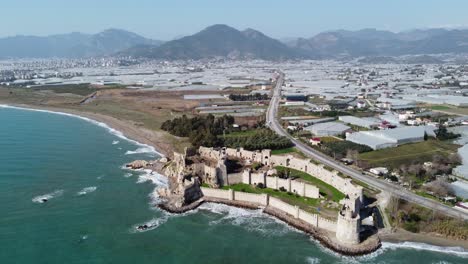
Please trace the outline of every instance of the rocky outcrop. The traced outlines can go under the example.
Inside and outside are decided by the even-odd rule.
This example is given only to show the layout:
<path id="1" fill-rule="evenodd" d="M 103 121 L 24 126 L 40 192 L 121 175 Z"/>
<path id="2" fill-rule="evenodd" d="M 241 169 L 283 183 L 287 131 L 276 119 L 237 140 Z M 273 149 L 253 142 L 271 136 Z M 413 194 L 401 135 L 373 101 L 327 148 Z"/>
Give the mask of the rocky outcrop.
<path id="1" fill-rule="evenodd" d="M 199 178 L 194 176 L 187 170 L 186 163 L 186 158 L 185 154 L 174 153 L 174 160 L 166 165 L 164 173 L 168 178 L 168 188 L 163 188 L 158 190 L 158 194 L 162 197 L 166 199 L 165 205 L 162 205 L 168 208 L 181 208 L 190 204 L 200 199 L 203 195 L 200 188 L 201 183 Z M 173 211 L 177 209 L 170 209 Z"/>
<path id="2" fill-rule="evenodd" d="M 150 165 L 151 165 L 151 163 L 147 161 L 143 160 L 136 160 L 132 162 L 127 164 L 126 165 L 127 168 L 136 169 L 140 169 L 145 168 Z"/>

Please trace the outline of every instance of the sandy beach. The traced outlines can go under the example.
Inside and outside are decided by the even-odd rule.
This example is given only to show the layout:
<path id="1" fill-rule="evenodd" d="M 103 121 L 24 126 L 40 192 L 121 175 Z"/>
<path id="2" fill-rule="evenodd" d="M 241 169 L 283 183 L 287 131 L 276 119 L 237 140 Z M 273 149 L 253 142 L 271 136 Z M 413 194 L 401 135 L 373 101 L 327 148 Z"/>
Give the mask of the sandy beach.
<path id="1" fill-rule="evenodd" d="M 468 251 L 468 240 L 457 240 L 449 239 L 442 237 L 437 234 L 433 233 L 412 233 L 408 231 L 402 229 L 398 229 L 394 232 L 388 232 L 384 230 L 379 231 L 379 236 L 382 241 L 395 243 L 408 242 L 408 241 L 413 242 L 423 243 L 437 246 L 446 247 L 461 247 Z"/>

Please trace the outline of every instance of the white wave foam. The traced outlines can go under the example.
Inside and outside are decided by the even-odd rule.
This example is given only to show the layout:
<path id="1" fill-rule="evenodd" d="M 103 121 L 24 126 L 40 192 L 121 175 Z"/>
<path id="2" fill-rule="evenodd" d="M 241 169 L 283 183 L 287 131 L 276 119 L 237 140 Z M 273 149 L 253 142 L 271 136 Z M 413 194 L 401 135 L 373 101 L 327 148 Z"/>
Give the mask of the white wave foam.
<path id="1" fill-rule="evenodd" d="M 320 263 L 320 259 L 318 258 L 311 257 L 307 257 L 306 260 L 307 263 L 312 264 L 318 264 Z"/>
<path id="2" fill-rule="evenodd" d="M 312 238 L 311 237 L 311 241 L 315 243 L 324 252 L 328 254 L 341 259 L 341 263 L 355 263 L 357 264 L 371 261 L 379 256 L 389 250 L 408 249 L 418 250 L 423 251 L 430 251 L 440 253 L 450 254 L 465 258 L 468 258 L 468 251 L 467 251 L 460 247 L 441 247 L 422 243 L 410 242 L 397 243 L 385 242 L 382 243 L 382 247 L 376 251 L 367 255 L 355 257 L 345 256 L 335 252 L 328 248 L 323 246 L 317 241 Z"/>
<path id="3" fill-rule="evenodd" d="M 85 195 L 91 192 L 93 192 L 98 188 L 95 186 L 90 186 L 92 187 L 87 187 L 82 189 L 82 190 L 77 193 L 77 195 L 81 196 L 84 195 Z"/>
<path id="4" fill-rule="evenodd" d="M 79 115 L 62 112 L 46 110 L 29 108 L 0 104 L 0 108 L 6 108 L 23 110 L 40 112 L 60 115 L 77 118 L 94 124 L 101 127 L 106 129 L 110 133 L 116 136 L 121 139 L 125 140 L 134 144 L 141 148 L 145 148 L 146 152 L 144 153 L 149 153 L 154 154 L 160 156 L 164 156 L 164 155 L 156 151 L 155 148 L 149 145 L 141 143 L 137 141 L 127 138 L 122 132 L 115 129 L 102 122 L 101 122 L 85 117 Z"/>
<path id="5" fill-rule="evenodd" d="M 130 151 L 130 150 L 125 153 L 125 155 L 143 154 L 148 153 L 153 154 L 155 149 L 149 146 L 143 146 L 145 147 L 140 147 L 133 151 Z"/>
<path id="6" fill-rule="evenodd" d="M 131 173 L 125 173 L 124 176 L 126 178 L 132 177 L 134 175 Z"/>
<path id="7" fill-rule="evenodd" d="M 154 218 L 142 224 L 138 224 L 133 226 L 131 232 L 130 230 L 131 233 L 140 232 L 144 232 L 156 229 L 157 228 L 168 221 L 169 217 L 168 215 L 164 214 L 160 217 L 156 218 Z M 145 229 L 138 229 L 139 226 L 144 226 L 146 225 Z"/>
<path id="8" fill-rule="evenodd" d="M 112 145 L 115 145 L 120 143 L 120 141 L 116 140 L 115 139 L 112 143 Z"/>
<path id="9" fill-rule="evenodd" d="M 275 218 L 263 213 L 261 209 L 254 210 L 250 209 L 245 209 L 222 204 L 210 203 L 205 203 L 198 208 L 201 210 L 206 210 L 223 216 L 219 219 L 209 222 L 210 225 L 217 225 L 223 223 L 228 223 L 234 225 L 243 227 L 250 231 L 257 232 L 267 236 L 281 236 L 291 231 L 298 231 L 290 227 L 285 223 Z M 278 228 L 278 224 L 282 227 L 283 228 Z"/>
<path id="10" fill-rule="evenodd" d="M 39 203 L 44 203 L 53 198 L 58 197 L 62 195 L 64 191 L 62 190 L 56 190 L 56 191 L 46 194 L 37 196 L 32 199 L 32 202 Z"/>
<path id="11" fill-rule="evenodd" d="M 382 248 L 380 248 L 376 251 L 366 255 L 362 256 L 346 256 L 338 253 L 334 251 L 327 247 L 323 246 L 320 242 L 316 240 L 312 237 L 310 237 L 310 241 L 316 245 L 316 246 L 321 249 L 319 250 L 331 256 L 335 257 L 337 262 L 335 263 L 350 264 L 370 263 L 374 263 L 373 260 L 380 255 L 386 251 Z M 385 263 L 383 262 L 378 262 L 381 263 Z"/>
<path id="12" fill-rule="evenodd" d="M 138 177 L 137 183 L 141 183 L 149 181 L 155 185 L 159 187 L 168 187 L 166 186 L 168 185 L 167 178 L 162 175 L 152 171 L 153 170 L 146 169 L 142 169 L 144 170 L 137 170 L 135 171 L 143 172 Z"/>
<path id="13" fill-rule="evenodd" d="M 385 249 L 393 250 L 403 248 L 407 249 L 411 249 L 423 251 L 430 251 L 434 252 L 450 254 L 460 256 L 458 257 L 468 258 L 468 250 L 466 250 L 461 247 L 444 247 L 426 244 L 424 243 L 411 242 L 395 243 L 388 242 L 384 242 L 382 243 L 382 247 L 385 251 Z"/>

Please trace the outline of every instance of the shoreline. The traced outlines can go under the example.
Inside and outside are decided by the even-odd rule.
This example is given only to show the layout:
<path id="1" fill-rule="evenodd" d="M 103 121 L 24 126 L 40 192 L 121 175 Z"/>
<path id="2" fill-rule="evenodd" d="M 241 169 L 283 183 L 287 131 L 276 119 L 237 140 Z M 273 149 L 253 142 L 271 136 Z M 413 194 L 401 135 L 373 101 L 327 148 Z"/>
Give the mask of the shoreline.
<path id="1" fill-rule="evenodd" d="M 122 120 L 106 115 L 71 109 L 50 107 L 37 106 L 24 104 L 13 104 L 0 102 L 0 106 L 4 106 L 26 110 L 35 111 L 44 111 L 53 112 L 57 114 L 63 114 L 76 117 L 77 118 L 88 119 L 97 125 L 101 123 L 121 134 L 125 139 L 135 143 L 138 145 L 146 145 L 154 148 L 158 155 L 161 155 L 171 157 L 174 149 L 166 142 L 161 142 L 150 139 L 152 136 L 161 140 L 164 140 L 156 132 L 141 128 L 131 123 L 131 121 Z M 405 242 L 410 242 L 421 243 L 429 245 L 444 247 L 460 247 L 468 251 L 468 241 L 453 240 L 429 234 L 410 233 L 410 232 L 402 230 L 398 230 L 394 233 L 384 232 L 379 232 L 378 234 L 382 242 L 400 243 Z"/>
<path id="2" fill-rule="evenodd" d="M 23 104 L 18 104 L 4 103 L 0 101 L 0 107 L 3 106 L 25 110 L 52 112 L 56 114 L 69 115 L 70 117 L 74 117 L 97 123 L 96 125 L 103 124 L 118 134 L 120 134 L 127 140 L 137 144 L 138 145 L 146 145 L 152 147 L 157 154 L 161 156 L 171 157 L 173 155 L 174 149 L 171 145 L 164 141 L 160 133 L 136 126 L 132 121 L 118 119 L 107 115 L 71 109 L 63 108 L 47 107 Z"/>
<path id="3" fill-rule="evenodd" d="M 443 237 L 436 235 L 438 234 L 420 233 L 412 233 L 408 231 L 401 229 L 397 229 L 396 231 L 391 233 L 387 231 L 387 232 L 383 231 L 379 232 L 379 235 L 382 241 L 382 242 L 397 243 L 411 242 L 416 243 L 420 243 L 433 246 L 450 248 L 448 247 L 456 247 L 463 248 L 468 254 L 468 241 L 457 240 L 453 240 Z"/>
<path id="4" fill-rule="evenodd" d="M 362 243 L 358 245 L 344 245 L 333 238 L 333 234 L 314 227 L 307 223 L 301 220 L 292 218 L 293 217 L 268 206 L 264 208 L 261 206 L 253 203 L 240 201 L 234 201 L 210 197 L 205 196 L 200 199 L 192 203 L 180 208 L 175 208 L 164 203 L 156 205 L 157 207 L 170 213 L 179 214 L 194 210 L 204 203 L 212 203 L 223 204 L 234 207 L 245 209 L 256 210 L 261 209 L 263 214 L 273 217 L 289 226 L 298 230 L 311 237 L 323 246 L 341 255 L 354 257 L 367 255 L 376 251 L 382 247 L 381 241 L 378 236 L 372 236 Z"/>

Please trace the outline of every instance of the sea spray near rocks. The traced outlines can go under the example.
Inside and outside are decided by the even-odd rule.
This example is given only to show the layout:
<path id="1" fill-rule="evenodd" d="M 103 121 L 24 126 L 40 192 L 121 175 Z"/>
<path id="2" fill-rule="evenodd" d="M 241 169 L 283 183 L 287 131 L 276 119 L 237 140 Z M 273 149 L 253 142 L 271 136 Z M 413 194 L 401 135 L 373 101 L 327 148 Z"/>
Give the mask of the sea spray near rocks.
<path id="1" fill-rule="evenodd" d="M 254 232 L 258 232 L 266 236 L 281 236 L 289 232 L 295 232 L 300 233 L 300 231 L 273 217 L 263 213 L 261 209 L 246 209 L 223 204 L 207 202 L 201 205 L 195 210 L 203 210 L 220 215 L 222 216 L 219 219 L 210 221 L 209 225 L 216 225 L 228 223 L 229 224 L 243 227 L 247 230 Z"/>

